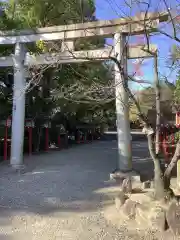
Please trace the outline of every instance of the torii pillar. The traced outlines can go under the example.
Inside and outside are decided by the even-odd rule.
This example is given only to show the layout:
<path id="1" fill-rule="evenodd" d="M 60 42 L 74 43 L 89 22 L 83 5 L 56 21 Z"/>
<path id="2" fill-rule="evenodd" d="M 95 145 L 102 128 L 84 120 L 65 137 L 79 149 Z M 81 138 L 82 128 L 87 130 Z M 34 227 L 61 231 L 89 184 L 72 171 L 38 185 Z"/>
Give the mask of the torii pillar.
<path id="1" fill-rule="evenodd" d="M 23 166 L 23 155 L 24 133 L 25 111 L 25 93 L 26 81 L 24 64 L 25 54 L 25 49 L 24 44 L 20 43 L 16 43 L 15 48 L 15 52 L 13 57 L 14 65 L 14 76 L 13 97 L 13 101 L 12 120 L 12 124 L 11 145 L 11 152 L 10 163 L 13 168 L 17 169 L 21 169 Z"/>
<path id="2" fill-rule="evenodd" d="M 131 135 L 130 131 L 129 110 L 129 99 L 128 92 L 126 86 L 128 86 L 128 79 L 124 79 L 127 77 L 127 62 L 126 39 L 125 35 L 124 35 L 120 33 L 115 33 L 114 38 L 114 44 L 115 56 L 119 63 L 120 63 L 121 68 L 120 70 L 118 66 L 115 62 L 115 83 L 116 103 L 117 125 L 118 148 L 118 163 L 117 170 L 121 172 L 127 173 L 132 171 L 132 166 Z"/>

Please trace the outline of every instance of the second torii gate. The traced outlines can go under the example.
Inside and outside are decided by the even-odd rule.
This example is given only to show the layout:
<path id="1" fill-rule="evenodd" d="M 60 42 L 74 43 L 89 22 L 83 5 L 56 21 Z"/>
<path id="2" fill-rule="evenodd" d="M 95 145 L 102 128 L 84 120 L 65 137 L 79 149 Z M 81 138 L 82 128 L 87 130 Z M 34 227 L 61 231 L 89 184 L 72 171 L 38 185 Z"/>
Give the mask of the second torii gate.
<path id="1" fill-rule="evenodd" d="M 25 67 L 39 64 L 64 63 L 91 61 L 101 61 L 115 57 L 120 63 L 124 72 L 123 75 L 115 63 L 115 77 L 116 99 L 117 124 L 119 157 L 118 166 L 119 170 L 124 172 L 131 171 L 132 167 L 131 152 L 130 128 L 128 112 L 129 112 L 128 101 L 128 95 L 124 85 L 124 76 L 127 76 L 127 58 L 136 58 L 151 57 L 151 54 L 143 50 L 143 46 L 140 46 L 128 48 L 126 42 L 126 36 L 129 35 L 142 34 L 146 31 L 154 31 L 157 29 L 159 22 L 166 21 L 169 14 L 165 13 L 157 14 L 150 13 L 125 19 L 117 19 L 109 21 L 102 21 L 90 22 L 82 24 L 75 24 L 43 28 L 32 30 L 13 31 L 3 32 L 0 33 L 0 44 L 15 44 L 15 52 L 13 56 L 5 57 L 0 57 L 0 66 L 14 66 L 14 72 L 13 104 L 12 125 L 12 133 L 11 156 L 10 162 L 13 167 L 19 169 L 23 164 L 23 150 L 24 128 L 25 106 L 25 93 L 23 92 L 26 86 L 25 73 Z M 74 51 L 74 40 L 78 38 L 92 37 L 95 36 L 103 36 L 105 37 L 114 36 L 114 49 L 107 48 L 103 49 L 80 51 Z M 36 56 L 27 53 L 24 47 L 24 43 L 30 42 L 34 42 L 38 40 L 58 40 L 56 39 L 62 40 L 62 52 L 58 53 L 49 53 Z M 153 52 L 156 51 L 156 47 L 151 45 L 147 47 Z"/>

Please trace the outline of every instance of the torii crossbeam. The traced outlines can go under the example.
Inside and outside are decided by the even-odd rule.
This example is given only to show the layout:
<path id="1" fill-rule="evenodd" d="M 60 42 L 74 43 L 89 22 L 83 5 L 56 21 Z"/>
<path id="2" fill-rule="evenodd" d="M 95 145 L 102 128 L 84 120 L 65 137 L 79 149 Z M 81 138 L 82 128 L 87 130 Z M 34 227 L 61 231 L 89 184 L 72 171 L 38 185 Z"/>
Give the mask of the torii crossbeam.
<path id="1" fill-rule="evenodd" d="M 50 53 L 35 55 L 28 53 L 28 52 L 25 54 L 24 65 L 25 66 L 42 65 L 57 64 L 76 63 L 94 61 L 100 61 L 107 60 L 113 57 L 115 57 L 115 53 L 113 48 L 111 47 L 107 47 L 105 48 L 92 50 L 76 51 L 71 51 L 67 50 L 62 52 Z M 147 58 L 151 58 L 152 54 L 150 53 L 154 53 L 157 51 L 157 47 L 155 45 L 151 44 L 148 46 L 143 46 L 139 45 L 135 46 L 127 46 L 127 58 L 130 59 Z M 0 67 L 5 67 L 14 66 L 14 63 L 13 56 L 8 56 L 6 57 L 0 57 Z"/>

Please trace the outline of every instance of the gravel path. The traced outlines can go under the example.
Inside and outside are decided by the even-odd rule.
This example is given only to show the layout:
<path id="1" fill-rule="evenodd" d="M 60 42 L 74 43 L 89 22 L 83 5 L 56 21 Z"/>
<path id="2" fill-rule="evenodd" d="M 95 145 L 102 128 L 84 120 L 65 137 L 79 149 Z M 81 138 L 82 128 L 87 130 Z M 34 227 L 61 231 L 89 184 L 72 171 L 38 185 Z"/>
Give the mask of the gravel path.
<path id="1" fill-rule="evenodd" d="M 109 173 L 116 168 L 117 151 L 116 146 L 116 142 L 100 142 L 81 146 L 57 152 L 36 156 L 26 159 L 27 167 L 26 173 L 20 175 L 13 173 L 10 167 L 3 165 L 0 169 L 0 240 L 53 240 L 57 239 L 68 240 L 92 240 L 143 239 L 135 233 L 127 233 L 126 228 L 117 229 L 105 220 L 103 216 L 103 208 L 112 203 L 112 197 L 106 194 L 106 189 L 109 185 Z M 134 160 L 137 164 L 140 158 L 136 152 L 140 152 L 141 157 L 147 158 L 145 152 L 136 149 L 141 149 L 137 142 L 133 144 Z M 145 144 L 141 144 L 144 150 Z M 149 240 L 154 238 L 145 238 Z"/>

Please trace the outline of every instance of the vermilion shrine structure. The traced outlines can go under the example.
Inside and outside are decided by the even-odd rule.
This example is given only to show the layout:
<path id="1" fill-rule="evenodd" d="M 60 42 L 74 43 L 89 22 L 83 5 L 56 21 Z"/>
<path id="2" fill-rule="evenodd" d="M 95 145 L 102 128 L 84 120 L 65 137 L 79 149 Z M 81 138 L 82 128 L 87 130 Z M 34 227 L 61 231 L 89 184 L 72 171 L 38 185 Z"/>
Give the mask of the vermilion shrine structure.
<path id="1" fill-rule="evenodd" d="M 26 87 L 26 78 L 25 69 L 30 66 L 37 65 L 57 63 L 61 64 L 77 62 L 94 61 L 103 61 L 112 57 L 117 59 L 121 66 L 122 70 L 121 73 L 116 63 L 115 66 L 115 84 L 117 121 L 118 141 L 119 157 L 118 166 L 120 171 L 131 171 L 132 164 L 130 147 L 131 143 L 129 118 L 128 114 L 129 110 L 128 101 L 128 95 L 124 85 L 124 83 L 128 80 L 124 77 L 127 76 L 127 59 L 153 57 L 147 50 L 147 47 L 152 52 L 157 51 L 156 46 L 136 46 L 128 47 L 126 40 L 127 36 L 143 34 L 147 32 L 157 31 L 157 29 L 160 23 L 168 20 L 168 13 L 144 13 L 133 17 L 104 21 L 99 21 L 76 24 L 49 27 L 30 30 L 0 32 L 0 44 L 8 44 L 15 45 L 15 50 L 13 56 L 1 57 L 0 60 L 0 67 L 13 66 L 14 70 L 13 104 L 12 123 L 12 133 L 11 156 L 10 163 L 15 168 L 20 168 L 23 164 L 23 148 L 25 113 L 25 91 L 23 91 Z M 94 37 L 92 36 L 110 37 L 114 37 L 114 44 L 113 48 L 106 48 L 94 50 L 74 51 L 74 40 L 79 38 Z M 48 53 L 37 55 L 32 55 L 26 51 L 24 43 L 35 42 L 39 40 L 50 41 L 57 40 L 62 40 L 62 45 L 61 52 Z"/>

